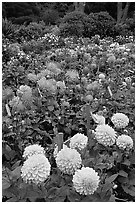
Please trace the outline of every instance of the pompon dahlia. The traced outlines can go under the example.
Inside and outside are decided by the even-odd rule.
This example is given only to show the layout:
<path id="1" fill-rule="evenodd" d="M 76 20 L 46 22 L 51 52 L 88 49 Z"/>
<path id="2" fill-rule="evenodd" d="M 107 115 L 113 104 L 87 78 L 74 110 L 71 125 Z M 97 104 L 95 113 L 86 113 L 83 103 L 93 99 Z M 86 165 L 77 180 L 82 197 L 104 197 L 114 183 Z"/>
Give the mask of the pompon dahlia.
<path id="1" fill-rule="evenodd" d="M 127 151 L 133 148 L 133 141 L 131 137 L 127 135 L 122 134 L 122 135 L 118 137 L 116 141 L 116 145 L 120 148 L 118 149 L 127 150 Z"/>
<path id="2" fill-rule="evenodd" d="M 27 159 L 31 156 L 39 154 L 43 154 L 44 156 L 45 150 L 44 152 L 44 148 L 37 144 L 33 144 L 35 145 L 30 145 L 26 147 L 23 154 L 23 158 Z"/>
<path id="3" fill-rule="evenodd" d="M 96 129 L 95 130 L 95 137 L 98 142 L 99 143 L 105 146 L 110 146 L 114 144 L 116 139 L 116 133 L 114 129 L 108 125 L 98 125 Z"/>
<path id="4" fill-rule="evenodd" d="M 125 114 L 121 113 L 117 113 L 113 115 L 111 119 L 111 120 L 116 128 L 124 128 L 128 125 L 129 121 L 129 119 Z"/>
<path id="5" fill-rule="evenodd" d="M 71 175 L 74 174 L 75 171 L 81 167 L 81 164 L 82 162 L 80 154 L 74 149 L 66 148 L 62 149 L 61 150 L 57 155 L 56 160 L 57 166 L 63 173 Z"/>
<path id="6" fill-rule="evenodd" d="M 36 154 L 38 155 L 34 155 L 28 158 L 24 163 L 21 169 L 21 176 L 26 183 L 33 183 L 37 185 L 41 184 L 43 182 L 47 179 L 50 174 L 51 165 L 50 164 L 47 158 L 42 154 Z"/>
<path id="7" fill-rule="evenodd" d="M 54 158 L 56 158 L 59 151 L 58 152 L 58 147 L 56 143 L 55 148 L 53 154 Z M 68 148 L 64 143 L 63 145 L 63 149 Z"/>
<path id="8" fill-rule="evenodd" d="M 81 170 L 77 170 L 73 176 L 73 181 L 72 179 L 73 185 L 76 191 L 80 194 L 86 195 L 90 195 L 94 193 L 98 187 L 99 185 L 100 180 L 99 179 L 98 173 L 92 168 L 86 167 L 82 167 L 82 169 Z"/>
<path id="9" fill-rule="evenodd" d="M 70 144 L 69 145 L 71 149 L 75 149 L 76 148 L 80 150 L 84 149 L 87 145 L 88 139 L 88 137 L 83 134 L 79 133 L 77 133 L 77 134 L 73 136 L 70 140 Z"/>

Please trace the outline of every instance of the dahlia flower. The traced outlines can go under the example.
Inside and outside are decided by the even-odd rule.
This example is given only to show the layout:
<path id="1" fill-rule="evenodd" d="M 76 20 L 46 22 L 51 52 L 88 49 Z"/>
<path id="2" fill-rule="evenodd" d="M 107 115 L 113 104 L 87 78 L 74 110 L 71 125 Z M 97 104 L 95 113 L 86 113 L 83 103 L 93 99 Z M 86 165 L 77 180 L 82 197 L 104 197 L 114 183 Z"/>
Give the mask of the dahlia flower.
<path id="1" fill-rule="evenodd" d="M 108 125 L 98 125 L 96 129 L 95 130 L 95 137 L 98 142 L 99 143 L 105 146 L 110 146 L 114 144 L 116 139 L 116 133 L 114 129 Z"/>
<path id="2" fill-rule="evenodd" d="M 31 156 L 39 154 L 43 154 L 44 156 L 45 150 L 44 152 L 44 148 L 37 144 L 33 144 L 35 145 L 30 145 L 25 148 L 23 155 L 24 158 L 27 159 Z"/>
<path id="3" fill-rule="evenodd" d="M 81 167 L 81 164 L 82 162 L 80 154 L 74 149 L 66 148 L 62 149 L 61 150 L 57 155 L 56 160 L 57 166 L 63 173 L 72 175 L 75 171 Z"/>
<path id="4" fill-rule="evenodd" d="M 17 91 L 17 92 L 20 97 L 21 94 L 21 96 L 26 93 L 32 94 L 32 90 L 31 87 L 30 87 L 26 85 L 21 85 Z"/>
<path id="5" fill-rule="evenodd" d="M 77 134 L 73 136 L 70 140 L 70 144 L 69 144 L 71 149 L 75 149 L 76 148 L 80 150 L 84 149 L 86 146 L 88 141 L 88 137 L 83 134 L 79 133 L 77 133 Z"/>
<path id="6" fill-rule="evenodd" d="M 16 97 L 15 95 L 13 98 L 9 103 L 9 104 L 13 109 L 15 111 L 23 111 L 25 108 L 22 102 L 18 96 Z"/>
<path id="7" fill-rule="evenodd" d="M 56 158 L 59 151 L 58 152 L 58 147 L 56 143 L 55 148 L 53 154 L 55 158 Z M 64 143 L 63 145 L 63 149 L 68 148 Z"/>
<path id="8" fill-rule="evenodd" d="M 127 135 L 122 134 L 122 135 L 117 138 L 116 143 L 119 148 L 123 150 L 126 150 L 124 149 L 129 150 L 133 148 L 133 141 L 131 137 Z"/>
<path id="9" fill-rule="evenodd" d="M 37 75 L 33 74 L 34 73 L 29 73 L 27 76 L 27 77 L 30 81 L 35 82 L 37 81 Z"/>
<path id="10" fill-rule="evenodd" d="M 77 170 L 73 176 L 73 185 L 76 191 L 80 194 L 86 195 L 90 195 L 94 193 L 98 187 L 99 185 L 99 181 L 100 183 L 99 177 L 97 173 L 93 168 L 86 167 L 82 167 L 82 169 L 81 170 Z"/>
<path id="11" fill-rule="evenodd" d="M 54 79 L 51 79 L 47 80 L 44 76 L 43 78 L 41 78 L 38 82 L 39 87 L 44 90 L 49 91 L 49 92 L 54 94 L 54 92 L 55 94 L 57 89 L 56 82 Z"/>
<path id="12" fill-rule="evenodd" d="M 113 115 L 111 119 L 111 120 L 116 128 L 124 128 L 128 125 L 129 121 L 129 119 L 125 114 L 121 113 L 117 113 Z"/>
<path id="13" fill-rule="evenodd" d="M 30 156 L 24 163 L 21 169 L 21 176 L 25 182 L 31 184 L 29 183 L 33 183 L 37 185 L 43 182 L 47 179 L 50 174 L 51 166 L 47 158 L 42 154 L 38 154 L 36 155 Z"/>
<path id="14" fill-rule="evenodd" d="M 79 75 L 77 71 L 75 70 L 69 70 L 67 71 L 65 76 L 71 81 L 77 81 L 79 79 Z"/>

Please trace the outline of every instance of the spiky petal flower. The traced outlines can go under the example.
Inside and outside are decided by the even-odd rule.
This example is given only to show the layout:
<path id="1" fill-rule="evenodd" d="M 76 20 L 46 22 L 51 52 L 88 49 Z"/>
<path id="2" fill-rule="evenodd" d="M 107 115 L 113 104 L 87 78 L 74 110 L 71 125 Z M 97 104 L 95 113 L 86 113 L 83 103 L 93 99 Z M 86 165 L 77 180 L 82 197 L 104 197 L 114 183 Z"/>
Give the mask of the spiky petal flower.
<path id="1" fill-rule="evenodd" d="M 37 185 L 38 185 L 42 183 L 47 179 L 50 174 L 51 166 L 47 158 L 42 154 L 36 154 L 38 155 L 34 155 L 28 158 L 24 163 L 21 169 L 21 176 L 25 182 L 31 184 L 29 183 L 33 183 Z"/>
<path id="2" fill-rule="evenodd" d="M 133 148 L 133 141 L 131 137 L 127 135 L 122 134 L 122 135 L 117 138 L 116 143 L 119 148 L 120 149 L 125 150 L 129 150 Z"/>
<path id="3" fill-rule="evenodd" d="M 113 115 L 111 119 L 111 120 L 116 128 L 124 128 L 128 125 L 129 121 L 129 119 L 125 114 L 121 113 L 117 113 Z"/>
<path id="4" fill-rule="evenodd" d="M 73 176 L 73 185 L 76 191 L 80 194 L 86 195 L 90 195 L 94 193 L 98 187 L 100 181 L 99 178 L 98 173 L 92 168 L 86 167 L 82 167 L 82 169 L 81 170 L 77 170 Z"/>
<path id="5" fill-rule="evenodd" d="M 95 130 L 95 138 L 97 139 L 98 143 L 99 143 L 105 146 L 110 146 L 114 144 L 116 139 L 116 133 L 114 129 L 108 125 L 98 125 L 96 129 Z"/>
<path id="6" fill-rule="evenodd" d="M 23 155 L 24 158 L 27 159 L 31 156 L 33 155 L 42 154 L 44 155 L 45 151 L 44 152 L 44 148 L 37 144 L 33 144 L 35 145 L 30 145 L 25 148 Z"/>
<path id="7" fill-rule="evenodd" d="M 57 154 L 56 161 L 58 167 L 63 173 L 71 175 L 74 174 L 75 171 L 81 167 L 81 164 L 82 162 L 80 154 L 76 151 L 78 150 L 67 148 L 62 148 L 64 149 L 60 149 L 62 150 Z"/>
<path id="8" fill-rule="evenodd" d="M 80 150 L 84 149 L 86 146 L 88 141 L 88 137 L 83 134 L 79 133 L 77 133 L 77 134 L 73 136 L 70 140 L 70 145 L 69 143 L 70 147 L 70 148 L 75 149 L 76 148 Z"/>

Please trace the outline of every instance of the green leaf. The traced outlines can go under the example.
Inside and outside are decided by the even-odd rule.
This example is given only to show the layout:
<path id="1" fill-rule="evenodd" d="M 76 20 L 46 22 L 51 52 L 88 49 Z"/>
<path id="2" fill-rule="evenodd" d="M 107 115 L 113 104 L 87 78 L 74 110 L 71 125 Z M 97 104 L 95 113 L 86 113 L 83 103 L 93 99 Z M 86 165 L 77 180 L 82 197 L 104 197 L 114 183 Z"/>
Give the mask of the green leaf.
<path id="1" fill-rule="evenodd" d="M 17 196 L 16 198 L 15 196 L 11 198 L 6 201 L 7 202 L 18 202 Z"/>
<path id="2" fill-rule="evenodd" d="M 50 199 L 54 198 L 58 193 L 59 192 L 59 188 L 55 187 L 51 188 L 48 192 L 48 193 L 47 197 Z"/>
<path id="3" fill-rule="evenodd" d="M 105 182 L 107 183 L 111 183 L 117 178 L 118 174 L 113 174 L 113 175 L 107 178 L 106 178 Z"/>
<path id="4" fill-rule="evenodd" d="M 2 179 L 2 188 L 3 190 L 8 188 L 12 185 L 11 184 L 8 178 L 4 177 Z"/>
<path id="5" fill-rule="evenodd" d="M 68 198 L 70 202 L 79 202 L 81 198 L 80 194 L 79 194 L 73 190 L 70 190 L 68 194 Z"/>
<path id="6" fill-rule="evenodd" d="M 128 194 L 134 197 L 135 197 L 135 187 L 133 186 L 122 185 L 123 190 Z"/>
<path id="7" fill-rule="evenodd" d="M 109 200 L 109 202 L 115 202 L 115 195 L 112 194 Z"/>
<path id="8" fill-rule="evenodd" d="M 128 175 L 125 171 L 121 170 L 120 170 L 118 174 L 121 176 L 126 177 L 128 177 Z"/>
<path id="9" fill-rule="evenodd" d="M 18 179 L 21 175 L 21 167 L 23 166 L 20 166 L 18 167 L 12 171 L 12 176 L 15 178 L 13 179 Z"/>

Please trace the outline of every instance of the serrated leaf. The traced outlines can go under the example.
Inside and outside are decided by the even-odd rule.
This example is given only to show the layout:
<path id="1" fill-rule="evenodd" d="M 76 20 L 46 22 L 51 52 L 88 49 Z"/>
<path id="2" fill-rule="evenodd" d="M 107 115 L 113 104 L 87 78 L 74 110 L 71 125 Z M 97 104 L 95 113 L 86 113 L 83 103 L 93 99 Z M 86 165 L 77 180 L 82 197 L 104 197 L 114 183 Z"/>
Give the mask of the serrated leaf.
<path id="1" fill-rule="evenodd" d="M 121 170 L 120 170 L 118 174 L 121 176 L 126 177 L 128 177 L 128 175 L 125 171 Z"/>
<path id="2" fill-rule="evenodd" d="M 105 182 L 107 183 L 111 183 L 117 178 L 118 174 L 113 174 L 113 175 L 107 178 L 106 178 Z"/>

